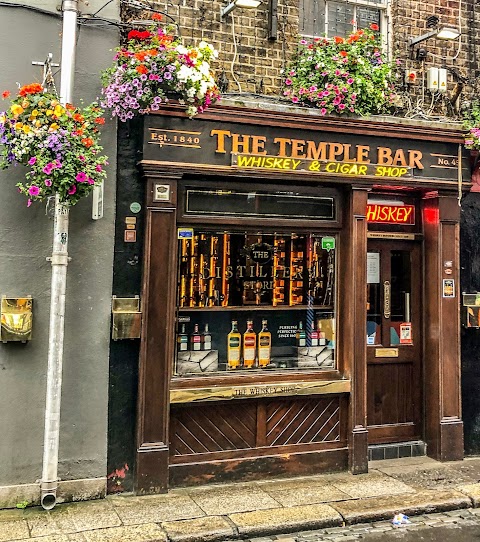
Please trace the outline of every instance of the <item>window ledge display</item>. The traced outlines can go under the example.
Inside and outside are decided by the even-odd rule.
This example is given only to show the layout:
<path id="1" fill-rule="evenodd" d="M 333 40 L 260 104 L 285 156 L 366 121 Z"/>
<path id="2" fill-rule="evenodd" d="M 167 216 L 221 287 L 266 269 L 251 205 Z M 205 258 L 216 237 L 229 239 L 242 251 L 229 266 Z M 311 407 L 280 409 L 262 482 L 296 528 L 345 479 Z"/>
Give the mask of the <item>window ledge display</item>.
<path id="1" fill-rule="evenodd" d="M 335 370 L 335 236 L 310 233 L 283 233 L 223 231 L 185 227 L 179 228 L 179 247 L 175 376 L 211 376 L 217 374 L 231 375 L 252 373 L 258 375 L 287 370 Z"/>

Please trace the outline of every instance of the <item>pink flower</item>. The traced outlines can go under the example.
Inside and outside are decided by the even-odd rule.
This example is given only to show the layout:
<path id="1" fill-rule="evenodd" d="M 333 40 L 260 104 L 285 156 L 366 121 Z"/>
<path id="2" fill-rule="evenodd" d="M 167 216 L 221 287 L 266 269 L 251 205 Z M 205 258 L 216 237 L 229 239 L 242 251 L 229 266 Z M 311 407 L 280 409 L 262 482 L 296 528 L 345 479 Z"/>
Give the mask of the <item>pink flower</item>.
<path id="1" fill-rule="evenodd" d="M 87 176 L 87 180 L 88 184 L 93 185 L 95 182 L 92 178 L 88 177 Z"/>
<path id="2" fill-rule="evenodd" d="M 85 158 L 85 156 L 81 155 L 80 154 L 79 158 L 83 163 L 86 159 Z"/>
<path id="3" fill-rule="evenodd" d="M 36 163 L 37 159 L 36 157 L 32 157 L 28 160 L 28 164 L 30 165 L 34 165 Z"/>
<path id="4" fill-rule="evenodd" d="M 79 172 L 76 176 L 76 181 L 81 183 L 86 181 L 87 177 L 87 175 L 83 172 Z"/>
<path id="5" fill-rule="evenodd" d="M 44 184 L 48 187 L 50 187 L 52 185 L 52 181 L 49 179 L 45 179 Z"/>
<path id="6" fill-rule="evenodd" d="M 31 199 L 28 199 L 27 202 L 27 207 L 30 207 L 32 203 Z"/>
<path id="7" fill-rule="evenodd" d="M 312 85 L 309 89 L 310 92 L 316 92 L 317 88 L 315 85 Z"/>
<path id="8" fill-rule="evenodd" d="M 343 110 L 344 110 L 346 106 L 344 105 L 346 104 L 339 104 L 338 107 L 338 109 Z"/>
<path id="9" fill-rule="evenodd" d="M 320 111 L 320 113 L 323 117 L 327 112 L 328 111 L 324 108 L 323 107 Z"/>
<path id="10" fill-rule="evenodd" d="M 68 190 L 68 194 L 71 195 L 75 194 L 77 189 L 75 185 L 72 185 L 70 189 Z"/>
<path id="11" fill-rule="evenodd" d="M 285 80 L 285 84 L 288 85 L 292 85 L 292 80 L 289 78 Z"/>
<path id="12" fill-rule="evenodd" d="M 40 188 L 39 187 L 35 185 L 31 185 L 28 190 L 29 195 L 33 196 L 37 196 L 40 192 Z"/>
<path id="13" fill-rule="evenodd" d="M 54 167 L 52 163 L 47 163 L 43 168 L 43 170 L 42 170 L 45 174 L 50 175 Z"/>
<path id="14" fill-rule="evenodd" d="M 298 103 L 299 102 L 299 98 L 297 96 L 293 96 L 292 98 L 292 102 L 294 103 Z"/>
<path id="15" fill-rule="evenodd" d="M 347 80 L 347 84 L 351 84 L 355 81 L 354 80 L 353 78 L 350 78 Z"/>
<path id="16" fill-rule="evenodd" d="M 302 45 L 306 45 L 308 43 L 307 40 L 303 39 L 301 41 L 300 39 L 300 44 Z"/>
<path id="17" fill-rule="evenodd" d="M 97 164 L 95 168 L 97 172 L 101 172 L 102 170 L 102 166 L 99 164 Z"/>

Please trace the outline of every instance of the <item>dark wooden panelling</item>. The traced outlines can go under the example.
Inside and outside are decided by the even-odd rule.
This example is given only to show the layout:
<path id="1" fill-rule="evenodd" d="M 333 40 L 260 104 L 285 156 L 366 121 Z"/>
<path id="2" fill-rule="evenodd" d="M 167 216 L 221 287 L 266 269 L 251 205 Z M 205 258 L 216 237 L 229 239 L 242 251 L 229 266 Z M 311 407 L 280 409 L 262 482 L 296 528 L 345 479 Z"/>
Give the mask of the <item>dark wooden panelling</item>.
<path id="1" fill-rule="evenodd" d="M 219 451 L 252 448 L 256 445 L 257 420 L 256 403 L 242 402 L 233 404 L 202 405 L 202 407 L 194 406 L 175 409 L 172 413 L 172 417 L 175 421 L 172 425 L 173 433 L 171 455 L 179 455 L 200 454 Z"/>
<path id="2" fill-rule="evenodd" d="M 368 426 L 379 425 L 384 425 L 414 422 L 414 386 L 412 385 L 413 371 L 412 363 L 404 363 L 392 364 L 387 363 L 383 364 L 372 364 L 368 366 L 368 396 L 372 398 L 368 403 Z"/>
<path id="3" fill-rule="evenodd" d="M 218 456 L 218 452 L 229 452 L 229 458 L 232 451 L 251 449 L 253 455 L 259 448 L 334 442 L 339 442 L 341 438 L 340 409 L 340 401 L 337 397 L 314 397 L 283 400 L 236 401 L 211 405 L 177 407 L 172 409 L 171 438 L 171 456 L 201 456 L 204 461 L 211 454 Z"/>
<path id="4" fill-rule="evenodd" d="M 272 402 L 267 405 L 266 434 L 266 445 L 273 446 L 339 440 L 339 403 L 338 398 L 323 398 L 313 397 L 305 400 L 297 400 Z"/>

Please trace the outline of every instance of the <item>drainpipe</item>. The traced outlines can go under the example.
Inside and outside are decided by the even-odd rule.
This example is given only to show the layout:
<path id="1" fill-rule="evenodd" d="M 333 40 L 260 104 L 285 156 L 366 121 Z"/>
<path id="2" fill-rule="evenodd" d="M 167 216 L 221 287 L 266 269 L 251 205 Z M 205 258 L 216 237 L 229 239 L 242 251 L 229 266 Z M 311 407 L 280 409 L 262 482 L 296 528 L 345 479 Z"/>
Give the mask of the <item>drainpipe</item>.
<path id="1" fill-rule="evenodd" d="M 43 463 L 41 486 L 41 504 L 44 509 L 49 510 L 53 508 L 57 501 L 59 436 L 60 430 L 60 416 L 62 381 L 62 371 L 64 336 L 66 281 L 68 259 L 68 241 L 69 209 L 68 205 L 60 203 L 58 193 L 55 197 L 54 229 L 52 257 L 47 259 L 51 260 L 52 270 L 48 356 Z M 63 0 L 62 6 L 63 16 L 61 66 L 61 77 L 60 100 L 63 105 L 71 101 L 73 84 L 76 40 L 78 5 L 78 0 Z"/>

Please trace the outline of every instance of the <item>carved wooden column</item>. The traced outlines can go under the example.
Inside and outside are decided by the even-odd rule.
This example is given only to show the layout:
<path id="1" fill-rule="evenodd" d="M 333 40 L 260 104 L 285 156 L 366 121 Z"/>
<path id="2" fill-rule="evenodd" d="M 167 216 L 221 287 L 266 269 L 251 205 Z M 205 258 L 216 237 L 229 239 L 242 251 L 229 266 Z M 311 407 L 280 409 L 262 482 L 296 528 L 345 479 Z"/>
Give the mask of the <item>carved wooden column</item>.
<path id="1" fill-rule="evenodd" d="M 461 399 L 460 386 L 461 376 L 460 353 L 459 288 L 459 232 L 460 210 L 456 194 L 451 194 L 425 199 L 423 211 L 425 240 L 425 324 L 425 358 L 424 362 L 426 437 L 428 455 L 440 461 L 458 460 L 463 458 L 463 423 L 461 419 Z M 443 282 L 454 279 L 454 292 L 448 287 L 452 284 Z"/>
<path id="2" fill-rule="evenodd" d="M 349 439 L 349 469 L 355 474 L 368 472 L 368 446 L 366 380 L 366 281 L 367 233 L 366 213 L 368 193 L 367 189 L 353 187 L 345 210 L 342 246 L 342 268 L 339 274 L 341 281 L 339 299 L 340 303 L 339 320 L 341 324 L 341 343 L 343 352 L 342 357 L 344 364 L 343 369 L 346 377 L 351 379 L 352 383 L 350 400 Z"/>
<path id="3" fill-rule="evenodd" d="M 156 175 L 154 179 L 146 171 L 148 178 L 143 290 L 142 297 L 143 316 L 139 374 L 138 417 L 135 489 L 137 493 L 155 493 L 168 491 L 169 430 L 169 391 L 174 350 L 175 305 L 176 293 L 176 254 L 177 250 L 176 229 L 176 179 L 166 175 Z"/>

